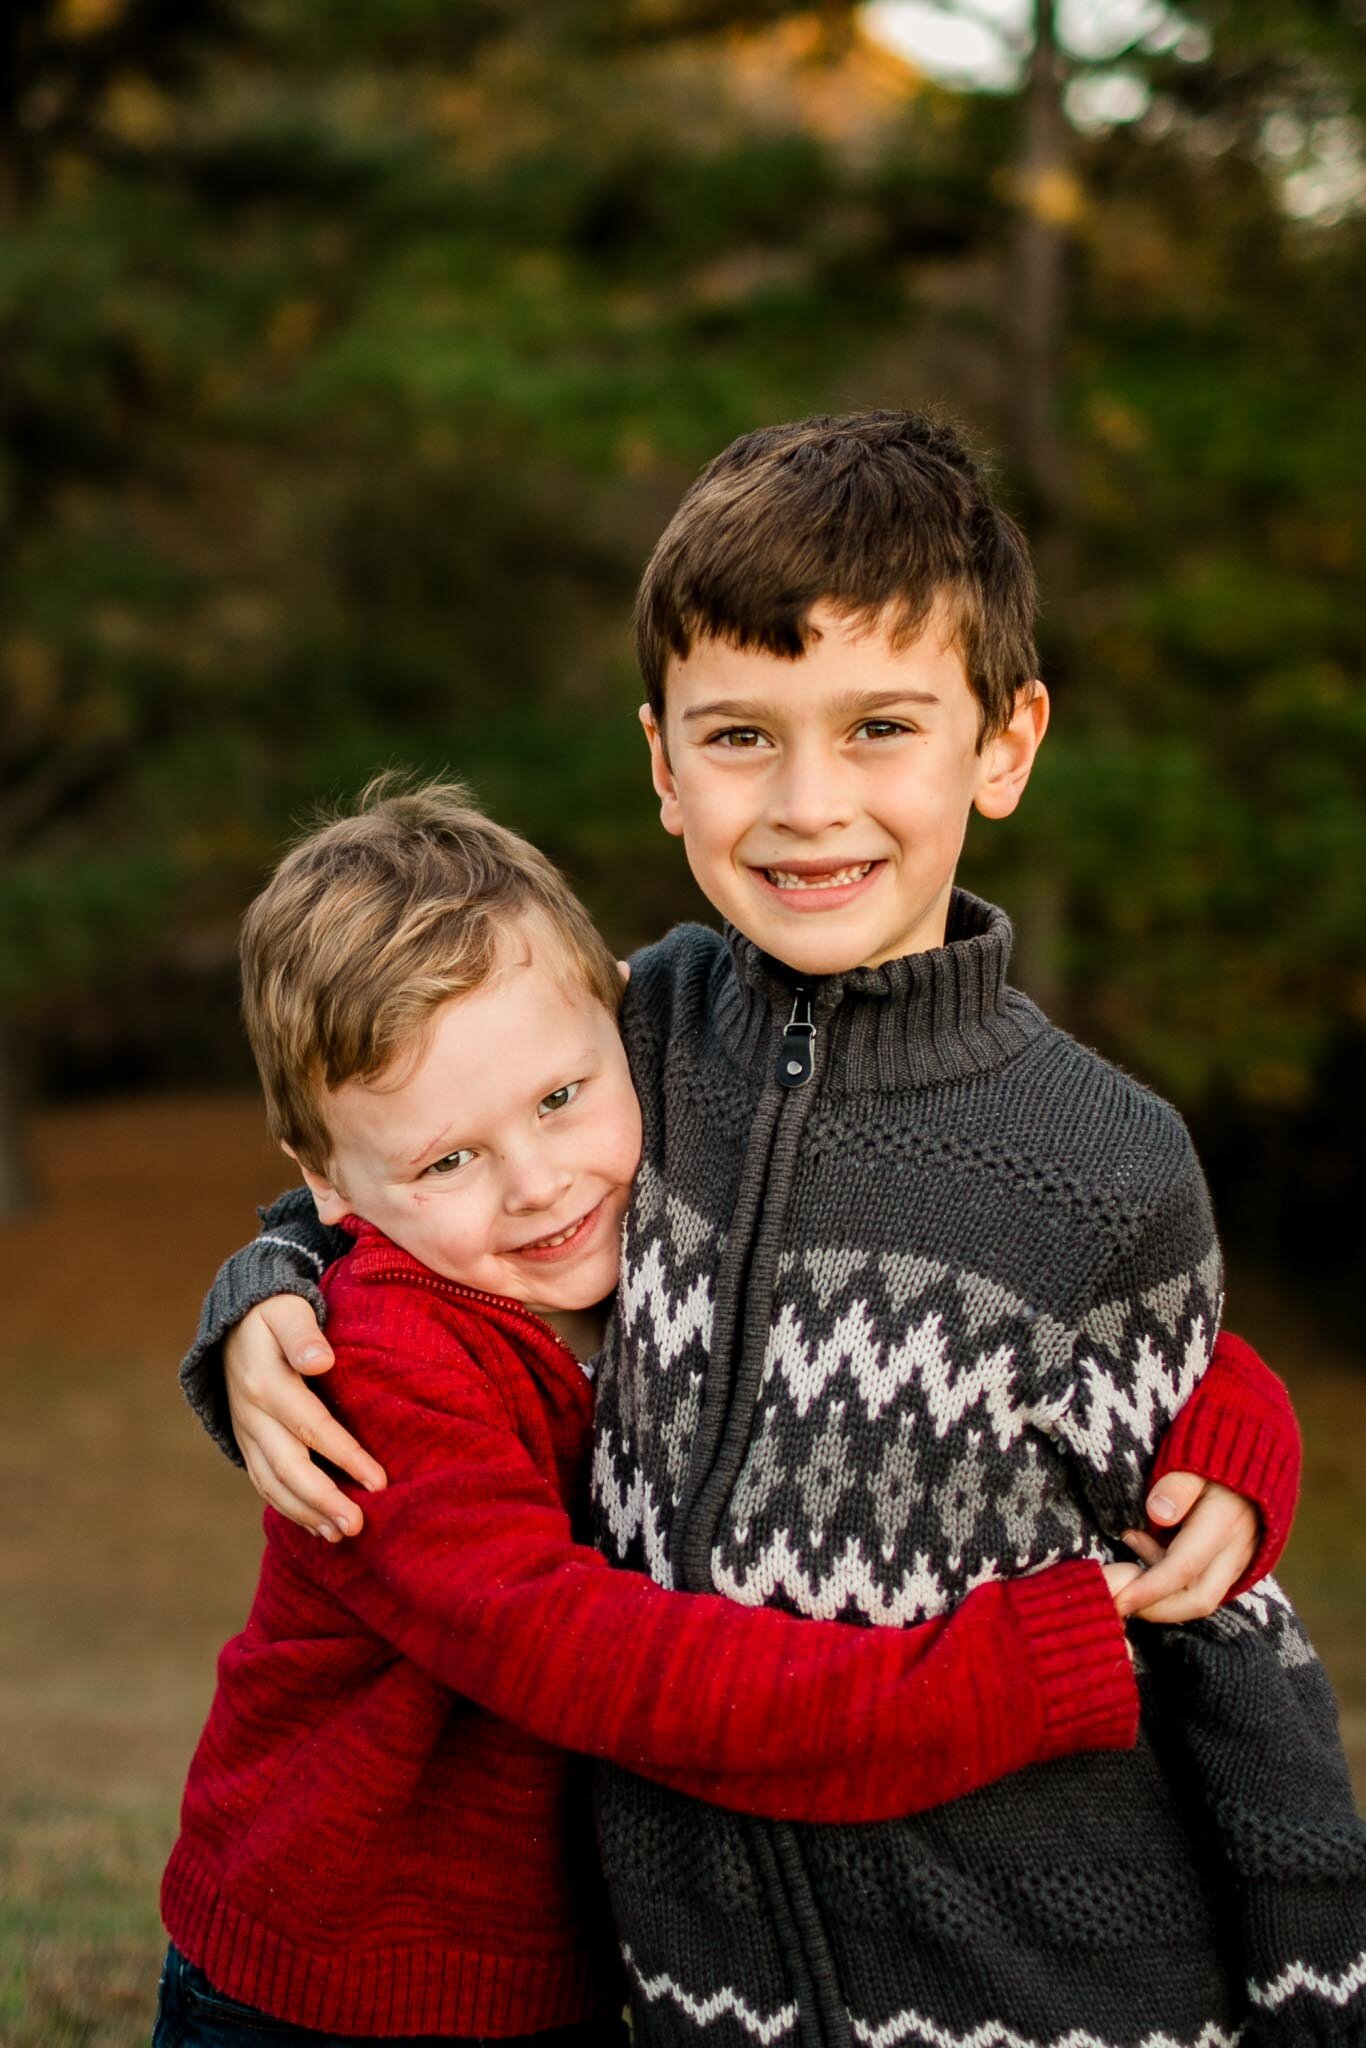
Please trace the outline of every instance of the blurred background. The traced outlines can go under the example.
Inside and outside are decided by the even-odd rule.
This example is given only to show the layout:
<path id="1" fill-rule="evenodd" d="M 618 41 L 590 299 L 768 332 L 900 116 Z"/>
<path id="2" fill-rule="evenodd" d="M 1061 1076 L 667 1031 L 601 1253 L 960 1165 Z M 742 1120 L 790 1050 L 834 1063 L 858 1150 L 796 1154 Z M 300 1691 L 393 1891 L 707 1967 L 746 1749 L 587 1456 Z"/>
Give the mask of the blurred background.
<path id="1" fill-rule="evenodd" d="M 817 409 L 935 403 L 997 455 L 1003 493 L 1036 542 L 1055 723 L 1022 813 L 971 838 L 965 878 L 1013 913 L 1019 978 L 1060 1020 L 1180 1104 L 1205 1154 L 1231 1257 L 1230 1317 L 1290 1380 L 1308 1435 L 1307 1500 L 1285 1573 L 1339 1681 L 1348 1740 L 1366 1787 L 1366 1538 L 1360 1533 L 1366 1350 L 1356 1296 L 1366 1128 L 1366 712 L 1361 517 L 1366 226 L 1364 0 L 819 0 L 8 0 L 0 26 L 0 1392 L 0 2039 L 16 2048 L 118 2048 L 147 2038 L 159 1947 L 154 1894 L 220 1639 L 241 1623 L 257 1550 L 256 1499 L 184 1415 L 172 1379 L 204 1280 L 285 1177 L 265 1149 L 235 1008 L 234 921 L 293 825 L 389 762 L 452 770 L 565 864 L 621 951 L 704 909 L 651 803 L 625 619 L 639 568 L 689 477 L 736 432 Z"/>

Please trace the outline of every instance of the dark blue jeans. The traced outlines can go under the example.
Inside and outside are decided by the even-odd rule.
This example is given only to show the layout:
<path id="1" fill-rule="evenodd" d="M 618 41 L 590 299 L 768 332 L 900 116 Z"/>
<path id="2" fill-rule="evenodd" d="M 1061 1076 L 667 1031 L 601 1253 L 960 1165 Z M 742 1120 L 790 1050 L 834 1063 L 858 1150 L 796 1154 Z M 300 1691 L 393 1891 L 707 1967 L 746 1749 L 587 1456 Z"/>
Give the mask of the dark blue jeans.
<path id="1" fill-rule="evenodd" d="M 277 2020 L 217 1991 L 201 1971 L 171 1945 L 163 1968 L 152 2048 L 625 2048 L 626 2028 L 615 2022 L 593 2022 L 527 2035 L 484 2041 L 477 2037 L 426 2036 L 382 2039 L 308 2029 Z"/>

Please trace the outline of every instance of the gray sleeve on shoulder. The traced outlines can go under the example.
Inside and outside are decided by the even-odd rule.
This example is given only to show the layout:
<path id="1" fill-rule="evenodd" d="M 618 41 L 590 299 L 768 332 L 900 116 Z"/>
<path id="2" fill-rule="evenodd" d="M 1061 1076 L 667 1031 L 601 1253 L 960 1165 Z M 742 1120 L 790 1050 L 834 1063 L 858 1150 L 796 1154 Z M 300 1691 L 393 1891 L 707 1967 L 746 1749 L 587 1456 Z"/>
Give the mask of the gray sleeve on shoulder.
<path id="1" fill-rule="evenodd" d="M 204 1300 L 195 1339 L 179 1368 L 180 1384 L 189 1403 L 218 1447 L 239 1466 L 243 1461 L 232 1434 L 224 1381 L 223 1346 L 225 1339 L 251 1308 L 277 1294 L 294 1293 L 308 1301 L 322 1324 L 327 1311 L 319 1283 L 328 1266 L 346 1251 L 351 1241 L 345 1232 L 321 1224 L 307 1189 L 289 1191 L 260 1213 L 262 1230 L 254 1240 L 234 1253 L 220 1268 Z"/>

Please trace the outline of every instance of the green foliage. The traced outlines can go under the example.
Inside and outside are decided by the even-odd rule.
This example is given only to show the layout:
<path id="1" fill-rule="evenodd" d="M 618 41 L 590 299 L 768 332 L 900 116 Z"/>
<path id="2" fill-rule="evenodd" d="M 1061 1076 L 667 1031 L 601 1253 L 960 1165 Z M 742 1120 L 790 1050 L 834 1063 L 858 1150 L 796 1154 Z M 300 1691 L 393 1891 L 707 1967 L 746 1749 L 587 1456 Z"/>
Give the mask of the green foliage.
<path id="1" fill-rule="evenodd" d="M 0 916 L 0 988 L 57 1017 L 64 990 L 128 980 L 186 946 L 226 948 L 233 914 L 294 817 L 389 759 L 455 767 L 569 863 L 623 941 L 692 905 L 675 851 L 658 834 L 632 714 L 624 619 L 636 570 L 685 479 L 728 436 L 760 420 L 855 403 L 948 400 L 991 439 L 1004 439 L 1015 373 L 999 321 L 1017 123 L 1012 103 L 917 85 L 850 31 L 847 7 L 808 18 L 790 7 L 360 0 L 319 10 L 260 0 L 186 13 L 117 0 L 28 0 L 18 95 L 0 161 L 10 229 L 0 240 L 0 522 L 7 533 L 0 836 L 11 874 Z M 1290 219 L 1282 182 L 1357 120 L 1363 71 L 1345 8 L 1215 0 L 1184 12 L 1211 32 L 1210 52 L 1138 51 L 1154 114 L 1080 145 L 1063 393 L 1071 572 L 1050 589 L 1044 644 L 1059 707 L 1036 785 L 1018 821 L 973 842 L 973 877 L 1020 905 L 1028 958 L 1032 903 L 1058 906 L 1050 992 L 1071 1019 L 1182 1099 L 1303 1100 L 1334 1038 L 1366 1009 L 1358 958 L 1366 917 L 1357 462 L 1366 416 L 1356 365 L 1365 244 L 1360 214 Z"/>

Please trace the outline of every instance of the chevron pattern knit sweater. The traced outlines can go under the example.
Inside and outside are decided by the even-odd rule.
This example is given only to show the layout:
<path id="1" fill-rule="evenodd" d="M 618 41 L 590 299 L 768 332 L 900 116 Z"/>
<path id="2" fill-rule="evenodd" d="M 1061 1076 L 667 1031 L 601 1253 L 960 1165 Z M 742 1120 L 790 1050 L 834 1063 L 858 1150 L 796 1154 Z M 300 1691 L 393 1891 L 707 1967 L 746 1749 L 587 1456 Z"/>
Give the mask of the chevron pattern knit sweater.
<path id="1" fill-rule="evenodd" d="M 802 1008 L 791 981 L 746 941 L 683 928 L 636 964 L 625 1028 L 644 1108 L 646 1157 L 627 1227 L 618 1309 L 599 1385 L 594 1487 L 599 1543 L 664 1583 L 803 1614 L 902 1627 L 951 1609 L 974 1585 L 1109 1551 L 1114 1534 L 1138 1521 L 1155 1444 L 1204 1375 L 1220 1312 L 1220 1260 L 1204 1184 L 1183 1125 L 1168 1107 L 1064 1036 L 1005 982 L 1010 926 L 1000 912 L 957 894 L 945 948 L 813 985 L 813 1042 L 783 1033 Z M 715 1813 L 623 1772 L 603 1772 L 599 1832 L 643 2043 L 742 2048 L 785 2042 L 950 2048 L 1228 2048 L 1239 2039 L 1302 2042 L 1366 2040 L 1365 1861 L 1322 1669 L 1273 1581 L 1265 1582 L 1214 1623 L 1176 1632 L 1145 1681 L 1146 1721 L 1135 1752 L 1043 1764 L 924 1816 L 870 1828 L 795 1828 Z M 811 1078 L 783 1086 L 790 1061 Z"/>

